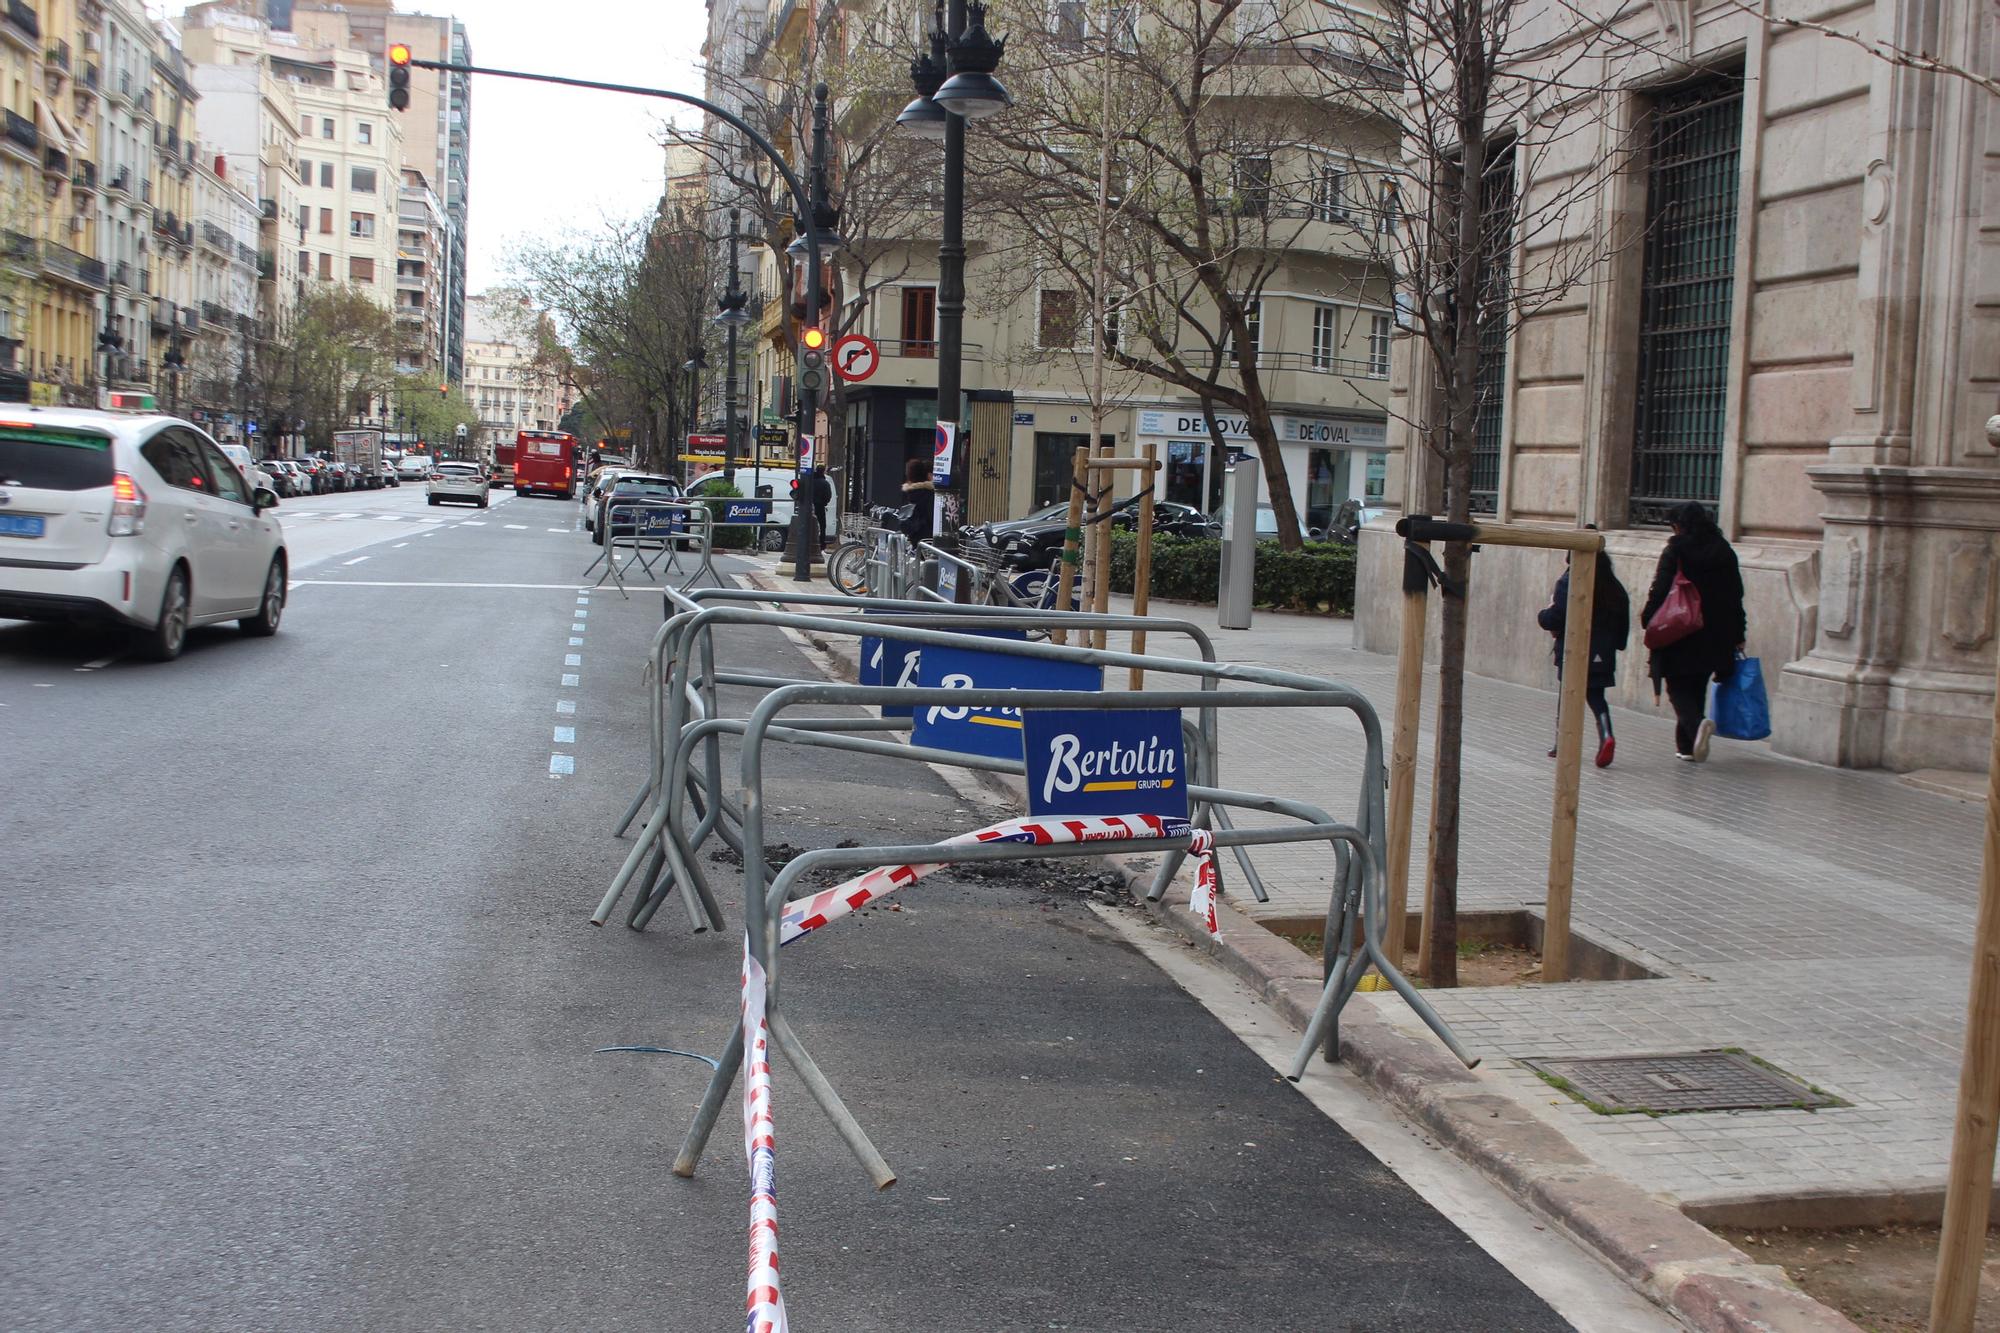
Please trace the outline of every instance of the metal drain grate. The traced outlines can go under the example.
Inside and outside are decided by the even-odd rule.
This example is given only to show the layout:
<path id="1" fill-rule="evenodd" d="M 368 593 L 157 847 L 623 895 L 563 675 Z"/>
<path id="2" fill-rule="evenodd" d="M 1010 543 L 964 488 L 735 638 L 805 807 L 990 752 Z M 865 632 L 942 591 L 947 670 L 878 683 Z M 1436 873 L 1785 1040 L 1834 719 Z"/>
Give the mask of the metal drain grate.
<path id="1" fill-rule="evenodd" d="M 1668 1112 L 1831 1107 L 1844 1103 L 1740 1052 L 1718 1050 L 1628 1057 L 1523 1059 L 1521 1063 L 1563 1084 L 1572 1096 L 1606 1112 Z"/>

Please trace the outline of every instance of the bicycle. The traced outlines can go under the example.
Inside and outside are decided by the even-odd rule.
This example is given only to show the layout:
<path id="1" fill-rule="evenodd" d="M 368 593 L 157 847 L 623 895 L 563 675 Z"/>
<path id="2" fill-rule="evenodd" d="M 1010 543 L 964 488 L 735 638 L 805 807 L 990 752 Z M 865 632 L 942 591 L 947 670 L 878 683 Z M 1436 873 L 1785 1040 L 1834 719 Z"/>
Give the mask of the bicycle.
<path id="1" fill-rule="evenodd" d="M 826 566 L 828 579 L 840 594 L 850 596 L 871 596 L 868 580 L 869 547 L 865 538 L 850 537 L 842 540 L 827 557 Z M 899 530 L 915 511 L 912 505 L 898 507 L 874 506 L 869 511 L 871 527 Z"/>

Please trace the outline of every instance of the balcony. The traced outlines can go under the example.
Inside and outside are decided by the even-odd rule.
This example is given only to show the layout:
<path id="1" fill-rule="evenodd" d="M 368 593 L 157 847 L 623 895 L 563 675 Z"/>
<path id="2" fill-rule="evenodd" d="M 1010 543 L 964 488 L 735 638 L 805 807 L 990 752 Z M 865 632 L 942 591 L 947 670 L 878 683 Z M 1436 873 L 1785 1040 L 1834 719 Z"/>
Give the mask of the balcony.
<path id="1" fill-rule="evenodd" d="M 153 300 L 151 310 L 151 324 L 154 329 L 161 330 L 171 328 L 176 318 L 175 307 L 163 296 L 156 296 Z"/>
<path id="2" fill-rule="evenodd" d="M 67 41 L 59 41 L 46 49 L 45 62 L 66 72 L 71 69 L 71 49 Z"/>
<path id="3" fill-rule="evenodd" d="M 261 201 L 261 218 L 265 221 L 276 221 L 278 214 L 278 205 L 275 199 L 266 198 Z"/>
<path id="4" fill-rule="evenodd" d="M 201 304 L 201 316 L 212 323 L 220 324 L 226 322 L 229 317 L 229 312 L 217 303 L 205 301 Z"/>
<path id="5" fill-rule="evenodd" d="M 45 173 L 60 178 L 68 177 L 70 171 L 70 160 L 68 154 L 53 144 L 46 144 L 43 148 L 43 169 Z"/>
<path id="6" fill-rule="evenodd" d="M 193 307 L 184 307 L 181 311 L 181 324 L 184 331 L 191 334 L 198 333 L 201 325 L 201 317 Z"/>
<path id="7" fill-rule="evenodd" d="M 104 263 L 56 242 L 43 242 L 41 248 L 41 262 L 45 272 L 99 290 L 106 287 L 106 267 Z"/>
<path id="8" fill-rule="evenodd" d="M 33 121 L 11 110 L 6 110 L 4 114 L 4 131 L 0 131 L 0 141 L 26 151 L 30 155 L 38 155 L 40 148 L 39 133 Z"/>
<path id="9" fill-rule="evenodd" d="M 31 51 L 40 50 L 41 27 L 37 11 L 23 0 L 7 0 L 4 13 L 0 13 L 0 34 Z"/>
<path id="10" fill-rule="evenodd" d="M 93 94 L 101 88 L 101 71 L 98 65 L 86 62 L 82 67 L 81 88 Z"/>
<path id="11" fill-rule="evenodd" d="M 226 256 L 232 252 L 235 243 L 226 229 L 213 222 L 204 220 L 201 227 L 201 239 L 204 244 Z"/>
<path id="12" fill-rule="evenodd" d="M 33 262 L 37 259 L 38 247 L 34 239 L 29 235 L 13 230 L 0 231 L 0 257 L 10 263 Z"/>
<path id="13" fill-rule="evenodd" d="M 150 269 L 140 265 L 137 272 L 139 290 L 144 294 L 150 294 L 152 290 L 152 281 Z"/>
<path id="14" fill-rule="evenodd" d="M 130 288 L 132 281 L 132 265 L 126 261 L 119 261 L 110 269 L 110 280 L 112 286 Z"/>
<path id="15" fill-rule="evenodd" d="M 98 174 L 95 162 L 85 159 L 77 159 L 74 164 L 71 179 L 73 190 L 92 192 L 96 191 L 98 184 Z"/>
<path id="16" fill-rule="evenodd" d="M 235 244 L 236 259 L 246 267 L 254 267 L 258 261 L 258 252 L 240 241 Z"/>
<path id="17" fill-rule="evenodd" d="M 120 166 L 114 173 L 108 183 L 107 187 L 110 191 L 129 194 L 131 176 L 129 168 Z"/>
<path id="18" fill-rule="evenodd" d="M 139 192 L 142 203 L 150 204 L 152 200 L 152 188 L 150 180 L 142 179 L 139 188 Z"/>
<path id="19" fill-rule="evenodd" d="M 1386 380 L 1390 374 L 1387 359 L 1367 359 L 1317 355 L 1309 353 L 1264 350 L 1254 353 L 1251 359 L 1260 372 L 1300 372 L 1363 380 Z M 1185 362 L 1191 369 L 1204 371 L 1214 368 L 1218 360 L 1224 370 L 1235 368 L 1236 360 L 1232 352 L 1203 348 L 1184 353 Z"/>

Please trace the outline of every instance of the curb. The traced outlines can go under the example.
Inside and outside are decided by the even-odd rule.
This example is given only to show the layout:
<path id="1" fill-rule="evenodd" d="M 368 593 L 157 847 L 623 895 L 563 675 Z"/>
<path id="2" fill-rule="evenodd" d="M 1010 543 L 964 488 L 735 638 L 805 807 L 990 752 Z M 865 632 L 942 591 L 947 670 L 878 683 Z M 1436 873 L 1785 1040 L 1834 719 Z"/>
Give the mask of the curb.
<path id="1" fill-rule="evenodd" d="M 1597 1255 L 1643 1294 L 1701 1333 L 1863 1333 L 1857 1325 L 1796 1287 L 1780 1267 L 1756 1262 L 1666 1201 L 1600 1169 L 1562 1135 L 1462 1066 L 1439 1046 L 1404 1034 L 1366 1005 L 1348 1005 L 1339 1024 L 1341 1062 L 1378 1094 L 1533 1212 Z M 1210 938 L 1204 924 L 1170 897 L 1151 904 L 1139 899 L 1142 907 L 1255 991 L 1301 1034 L 1322 991 L 1319 964 L 1224 900 L 1217 904 L 1223 923 L 1221 939 Z M 1137 897 L 1150 881 L 1154 867 L 1140 858 L 1114 854 L 1079 858 L 1125 877 Z M 996 797 L 1019 800 L 1019 791 L 1000 775 L 974 770 L 962 774 Z M 854 670 L 859 649 L 812 639 L 816 650 Z M 766 592 L 784 591 L 778 580 L 760 571 L 745 572 L 744 580 Z"/>
<path id="2" fill-rule="evenodd" d="M 1348 1005 L 1339 1024 L 1341 1062 L 1381 1096 L 1535 1213 L 1599 1256 L 1649 1298 L 1703 1333 L 1860 1333 L 1860 1327 L 1795 1286 L 1779 1266 L 1760 1264 L 1682 1213 L 1673 1204 L 1597 1167 L 1563 1136 L 1457 1062 L 1439 1046 L 1413 1038 L 1382 1019 L 1369 1005 Z M 1316 962 L 1224 901 L 1222 938 L 1216 941 L 1185 907 L 1165 900 L 1146 909 L 1253 989 L 1301 1033 L 1320 995 L 1320 970 Z"/>

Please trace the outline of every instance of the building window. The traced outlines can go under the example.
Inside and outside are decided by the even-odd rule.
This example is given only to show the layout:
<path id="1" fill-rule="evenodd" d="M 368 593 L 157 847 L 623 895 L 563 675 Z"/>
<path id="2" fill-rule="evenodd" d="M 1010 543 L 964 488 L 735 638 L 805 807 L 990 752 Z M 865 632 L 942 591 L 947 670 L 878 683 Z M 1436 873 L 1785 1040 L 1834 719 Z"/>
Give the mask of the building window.
<path id="1" fill-rule="evenodd" d="M 310 229 L 312 212 L 310 205 L 300 204 L 299 209 L 298 227 L 302 234 Z"/>
<path id="2" fill-rule="evenodd" d="M 321 162 L 319 166 L 319 187 L 324 188 L 333 188 L 334 165 L 329 162 Z"/>
<path id="3" fill-rule="evenodd" d="M 1660 97 L 1651 114 L 1646 237 L 1641 288 L 1637 399 L 1631 475 L 1630 519 L 1635 524 L 1663 524 L 1672 506 L 1690 500 L 1713 504 L 1719 499 L 1735 255 L 1742 113 L 1741 81 L 1717 77 Z"/>
<path id="4" fill-rule="evenodd" d="M 320 253 L 318 257 L 318 277 L 325 281 L 331 281 L 333 277 L 332 267 L 333 257 L 330 253 Z"/>
<path id="5" fill-rule="evenodd" d="M 1384 314 L 1377 314 L 1372 317 L 1369 344 L 1369 373 L 1372 378 L 1388 378 L 1390 366 L 1390 347 L 1392 332 L 1391 316 Z"/>
<path id="6" fill-rule="evenodd" d="M 936 293 L 933 287 L 903 287 L 902 294 L 901 336 L 903 341 L 902 354 L 911 357 L 934 357 L 936 353 Z"/>
<path id="7" fill-rule="evenodd" d="M 1317 221 L 1334 222 L 1345 218 L 1345 170 L 1330 162 L 1323 161 L 1318 164 L 1313 183 L 1313 215 Z"/>
<path id="8" fill-rule="evenodd" d="M 1311 367 L 1316 370 L 1332 370 L 1336 354 L 1337 337 L 1336 333 L 1337 317 L 1337 308 L 1331 305 L 1319 305 L 1314 308 L 1313 316 L 1311 352 Z"/>
<path id="9" fill-rule="evenodd" d="M 321 137 L 326 140 L 331 140 L 335 138 L 336 130 L 334 119 L 329 118 L 322 118 L 322 132 Z"/>
<path id="10" fill-rule="evenodd" d="M 367 239 L 375 237 L 375 214 L 355 212 L 350 214 L 350 236 Z"/>
<path id="11" fill-rule="evenodd" d="M 1485 223 L 1478 277 L 1481 310 L 1487 312 L 1479 324 L 1475 382 L 1475 406 L 1472 465 L 1469 489 L 1471 510 L 1475 513 L 1496 513 L 1500 474 L 1500 455 L 1508 345 L 1513 227 L 1515 153 L 1511 144 L 1496 151 L 1482 186 L 1482 217 Z"/>
<path id="12" fill-rule="evenodd" d="M 368 122 L 358 122 L 357 127 L 359 142 L 365 145 L 372 144 L 372 124 Z"/>
<path id="13" fill-rule="evenodd" d="M 1239 216 L 1265 217 L 1268 212 L 1272 174 L 1272 162 L 1269 156 L 1251 156 L 1237 159 L 1233 167 L 1233 211 Z"/>
<path id="14" fill-rule="evenodd" d="M 1046 350 L 1074 349 L 1079 342 L 1081 327 L 1077 293 L 1073 290 L 1041 288 L 1038 293 L 1037 328 L 1037 347 Z"/>
<path id="15" fill-rule="evenodd" d="M 298 253 L 298 273 L 303 274 L 309 274 L 311 270 L 311 259 L 310 252 L 301 249 Z"/>
<path id="16" fill-rule="evenodd" d="M 376 171 L 372 168 L 357 167 L 350 168 L 350 189 L 357 193 L 376 193 Z"/>
<path id="17" fill-rule="evenodd" d="M 312 164 L 308 159 L 300 158 L 297 163 L 298 175 L 302 184 L 310 185 L 312 181 Z"/>
<path id="18" fill-rule="evenodd" d="M 329 208 L 320 208 L 319 213 L 319 233 L 330 235 L 333 231 L 333 211 Z"/>

